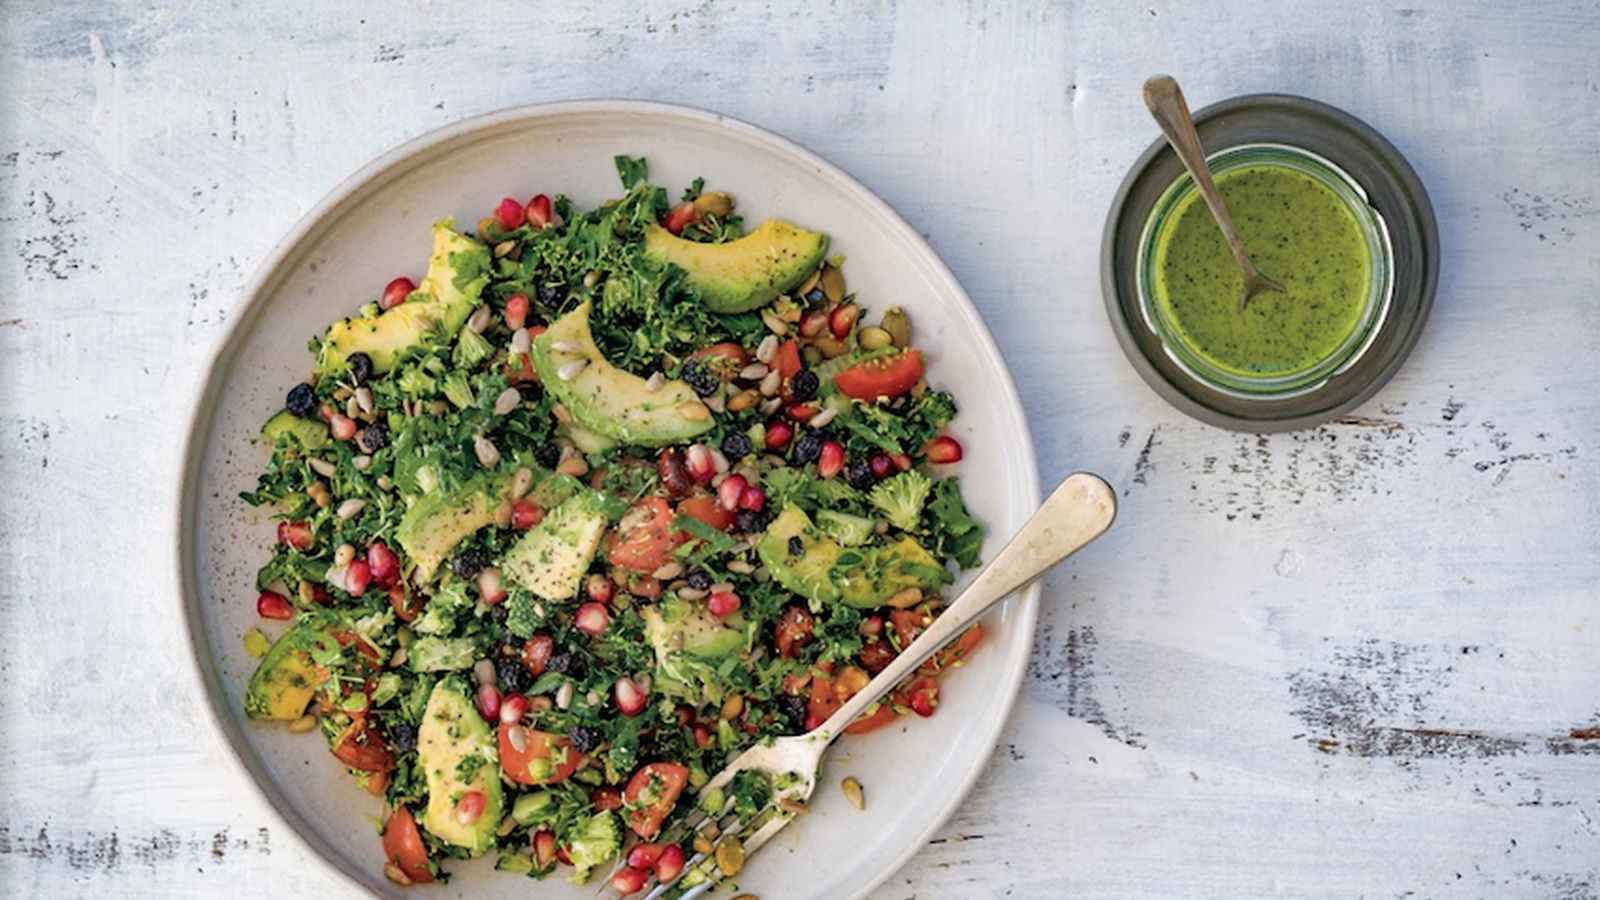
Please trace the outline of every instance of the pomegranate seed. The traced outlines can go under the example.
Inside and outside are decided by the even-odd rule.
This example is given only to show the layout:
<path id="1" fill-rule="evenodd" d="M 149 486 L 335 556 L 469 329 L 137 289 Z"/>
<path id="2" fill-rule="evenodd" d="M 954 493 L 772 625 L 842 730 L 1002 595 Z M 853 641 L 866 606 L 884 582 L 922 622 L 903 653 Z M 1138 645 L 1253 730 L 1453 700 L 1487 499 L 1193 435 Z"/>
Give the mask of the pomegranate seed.
<path id="1" fill-rule="evenodd" d="M 648 882 L 648 873 L 632 865 L 628 865 L 616 872 L 610 880 L 610 887 L 620 893 L 625 895 L 640 892 Z"/>
<path id="2" fill-rule="evenodd" d="M 642 843 L 637 845 L 628 853 L 626 861 L 627 865 L 637 869 L 646 870 L 654 869 L 664 849 L 663 845 L 651 843 Z"/>
<path id="3" fill-rule="evenodd" d="M 334 409 L 332 405 L 328 403 L 324 403 L 319 406 L 318 411 L 319 418 L 326 423 L 330 422 L 331 418 L 334 413 Z"/>
<path id="4" fill-rule="evenodd" d="M 521 656 L 523 663 L 535 677 L 544 674 L 547 662 L 554 652 L 554 642 L 552 637 L 548 634 L 541 632 L 535 634 L 527 640 L 523 647 Z"/>
<path id="5" fill-rule="evenodd" d="M 623 798 L 620 790 L 614 786 L 606 785 L 595 790 L 592 796 L 593 806 L 597 812 L 601 812 L 619 809 L 623 806 Z"/>
<path id="6" fill-rule="evenodd" d="M 826 441 L 822 445 L 817 465 L 818 474 L 824 478 L 832 478 L 844 469 L 845 461 L 845 451 L 842 445 L 835 441 Z"/>
<path id="7" fill-rule="evenodd" d="M 504 696 L 501 700 L 499 712 L 499 718 L 502 723 L 509 725 L 516 725 L 529 710 L 529 702 L 523 694 L 513 693 Z"/>
<path id="8" fill-rule="evenodd" d="M 914 712 L 923 717 L 929 717 L 933 715 L 938 704 L 938 697 L 939 689 L 937 684 L 919 689 L 913 692 L 910 699 L 910 704 Z"/>
<path id="9" fill-rule="evenodd" d="M 704 748 L 711 742 L 711 732 L 709 726 L 703 723 L 699 723 L 694 725 L 692 730 L 695 743 L 698 748 Z"/>
<path id="10" fill-rule="evenodd" d="M 278 523 L 277 534 L 279 543 L 301 550 L 308 549 L 313 543 L 313 533 L 311 523 L 302 521 L 286 521 Z"/>
<path id="11" fill-rule="evenodd" d="M 789 405 L 785 411 L 789 418 L 797 422 L 806 422 L 821 412 L 817 405 L 810 403 L 795 403 Z"/>
<path id="12" fill-rule="evenodd" d="M 477 821 L 485 811 L 487 803 L 487 798 L 484 792 L 475 790 L 466 792 L 459 801 L 456 809 L 455 816 L 457 822 L 463 825 L 470 825 Z"/>
<path id="13" fill-rule="evenodd" d="M 610 613 L 606 606 L 597 602 L 590 602 L 580 606 L 575 613 L 573 621 L 576 628 L 592 636 L 598 636 L 604 633 L 610 624 Z"/>
<path id="14" fill-rule="evenodd" d="M 741 493 L 737 504 L 740 509 L 760 512 L 764 507 L 767 498 L 764 490 L 758 487 L 746 487 Z"/>
<path id="15" fill-rule="evenodd" d="M 724 479 L 718 487 L 718 496 L 719 504 L 726 510 L 731 512 L 737 509 L 742 496 L 748 485 L 747 480 L 741 475 L 733 474 Z"/>
<path id="16" fill-rule="evenodd" d="M 507 299 L 504 311 L 505 326 L 513 332 L 525 326 L 530 307 L 530 301 L 526 294 L 515 293 Z"/>
<path id="17" fill-rule="evenodd" d="M 372 579 L 380 586 L 386 588 L 393 587 L 398 581 L 400 573 L 399 557 L 381 541 L 376 541 L 367 550 L 367 561 Z"/>
<path id="18" fill-rule="evenodd" d="M 885 624 L 884 619 L 880 616 L 872 616 L 863 620 L 859 628 L 861 634 L 865 636 L 875 636 L 881 634 Z"/>
<path id="19" fill-rule="evenodd" d="M 875 478 L 881 480 L 888 477 L 895 471 L 896 467 L 894 462 L 886 453 L 878 452 L 871 455 L 868 461 L 872 472 Z"/>
<path id="20" fill-rule="evenodd" d="M 521 226 L 525 220 L 525 210 L 522 204 L 508 196 L 501 201 L 494 211 L 494 215 L 504 230 L 511 231 Z"/>
<path id="21" fill-rule="evenodd" d="M 802 337 L 813 338 L 819 335 L 829 326 L 829 314 L 821 309 L 806 313 L 802 318 L 798 327 L 799 332 Z"/>
<path id="22" fill-rule="evenodd" d="M 547 195 L 539 194 L 530 200 L 525 211 L 527 223 L 536 229 L 542 229 L 554 223 L 554 214 L 551 200 Z"/>
<path id="23" fill-rule="evenodd" d="M 738 611 L 742 604 L 738 595 L 730 591 L 720 591 L 711 594 L 707 601 L 707 610 L 714 618 L 721 618 Z"/>
<path id="24" fill-rule="evenodd" d="M 355 559 L 349 564 L 344 578 L 345 590 L 354 597 L 361 597 L 373 579 L 370 565 L 365 559 Z"/>
<path id="25" fill-rule="evenodd" d="M 527 530 L 540 523 L 544 517 L 544 509 L 537 504 L 528 500 L 520 500 L 513 504 L 511 520 L 512 527 L 518 530 Z"/>
<path id="26" fill-rule="evenodd" d="M 498 719 L 501 707 L 502 699 L 500 692 L 493 683 L 485 683 L 478 687 L 476 693 L 476 701 L 479 711 L 486 720 L 494 721 Z"/>
<path id="27" fill-rule="evenodd" d="M 542 829 L 534 834 L 532 844 L 535 860 L 539 868 L 546 868 L 554 864 L 557 860 L 557 852 L 554 833 L 548 830 Z"/>
<path id="28" fill-rule="evenodd" d="M 689 446 L 685 453 L 684 459 L 686 470 L 689 476 L 702 483 L 710 481 L 716 475 L 715 462 L 708 448 L 703 444 L 697 443 Z"/>
<path id="29" fill-rule="evenodd" d="M 615 583 L 608 577 L 598 574 L 593 574 L 587 580 L 585 586 L 585 593 L 593 601 L 600 604 L 610 603 L 615 594 Z"/>
<path id="30" fill-rule="evenodd" d="M 841 303 L 829 314 L 828 325 L 831 333 L 837 340 L 843 340 L 848 337 L 857 320 L 859 313 L 859 308 L 853 303 Z"/>
<path id="31" fill-rule="evenodd" d="M 356 435 L 358 428 L 356 421 L 341 413 L 334 412 L 330 418 L 330 427 L 333 438 L 338 441 L 349 441 Z"/>
<path id="32" fill-rule="evenodd" d="M 950 436 L 942 435 L 934 438 L 925 445 L 922 450 L 929 462 L 937 464 L 946 464 L 958 462 L 963 458 L 963 449 L 960 443 Z"/>
<path id="33" fill-rule="evenodd" d="M 323 585 L 313 585 L 311 589 L 311 598 L 312 602 L 320 605 L 325 605 L 330 602 L 331 596 Z"/>
<path id="34" fill-rule="evenodd" d="M 684 201 L 673 208 L 662 221 L 663 227 L 671 233 L 675 235 L 681 234 L 686 227 L 695 221 L 696 215 L 693 201 Z"/>
<path id="35" fill-rule="evenodd" d="M 681 846 L 674 844 L 667 844 L 662 850 L 655 864 L 655 869 L 658 881 L 662 883 L 669 883 L 675 880 L 684 870 L 686 863 L 685 854 Z"/>
<path id="36" fill-rule="evenodd" d="M 641 713 L 646 707 L 647 696 L 633 679 L 628 677 L 622 677 L 615 683 L 614 690 L 615 699 L 618 707 L 624 716 L 633 717 Z"/>
<path id="37" fill-rule="evenodd" d="M 793 434 L 793 430 L 790 425 L 782 421 L 774 420 L 766 425 L 765 445 L 768 450 L 780 450 L 788 444 Z"/>
<path id="38" fill-rule="evenodd" d="M 670 496 L 681 496 L 687 494 L 692 486 L 682 455 L 669 448 L 661 450 L 657 462 L 657 473 L 663 488 Z"/>
<path id="39" fill-rule="evenodd" d="M 292 618 L 294 611 L 287 598 L 281 594 L 271 591 L 262 591 L 258 598 L 256 608 L 259 615 L 264 618 L 279 620 L 287 620 Z"/>
<path id="40" fill-rule="evenodd" d="M 477 584 L 482 600 L 489 605 L 495 605 L 504 601 L 508 597 L 508 593 L 502 586 L 502 573 L 497 567 L 486 567 L 479 572 L 477 579 Z"/>
<path id="41" fill-rule="evenodd" d="M 564 846 L 557 846 L 554 851 L 556 859 L 563 864 L 568 866 L 572 865 L 572 861 L 568 852 L 568 848 Z"/>
<path id="42" fill-rule="evenodd" d="M 901 471 L 908 471 L 913 466 L 910 457 L 906 454 L 902 453 L 892 454 L 891 458 L 896 467 Z"/>
<path id="43" fill-rule="evenodd" d="M 394 279 L 386 285 L 380 300 L 380 309 L 387 310 L 393 308 L 406 302 L 409 295 L 417 290 L 417 284 L 405 276 Z"/>

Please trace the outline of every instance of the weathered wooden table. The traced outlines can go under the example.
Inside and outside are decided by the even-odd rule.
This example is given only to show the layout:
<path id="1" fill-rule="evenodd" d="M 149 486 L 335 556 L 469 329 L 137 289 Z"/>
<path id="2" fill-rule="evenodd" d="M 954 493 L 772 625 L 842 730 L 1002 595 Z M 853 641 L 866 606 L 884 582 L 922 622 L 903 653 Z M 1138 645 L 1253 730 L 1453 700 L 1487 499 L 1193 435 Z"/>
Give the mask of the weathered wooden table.
<path id="1" fill-rule="evenodd" d="M 177 4 L 11 1 L 0 7 L 0 634 L 0 893 L 9 896 L 338 896 L 354 890 L 316 861 L 234 773 L 203 711 L 182 628 L 173 561 L 179 449 L 203 367 L 257 263 L 315 200 L 379 152 L 433 127 L 501 106 L 582 96 L 657 99 L 718 109 L 804 143 L 863 179 L 927 234 L 982 308 L 1023 389 L 1046 484 L 1083 467 L 1115 483 L 1123 509 L 1114 532 L 1049 580 L 1028 682 L 990 769 L 958 816 L 874 897 L 1600 897 L 1600 362 L 1600 7 L 1593 3 L 1115 3 Z M 1296 433 L 1255 437 L 1189 421 L 1146 388 L 1121 355 L 1103 313 L 1097 272 L 1102 224 L 1116 184 L 1156 132 L 1138 100 L 1142 79 L 1161 70 L 1178 75 L 1195 105 L 1258 90 L 1303 94 L 1342 107 L 1383 131 L 1421 172 L 1439 215 L 1444 262 L 1437 306 L 1417 351 L 1391 385 L 1348 419 Z"/>

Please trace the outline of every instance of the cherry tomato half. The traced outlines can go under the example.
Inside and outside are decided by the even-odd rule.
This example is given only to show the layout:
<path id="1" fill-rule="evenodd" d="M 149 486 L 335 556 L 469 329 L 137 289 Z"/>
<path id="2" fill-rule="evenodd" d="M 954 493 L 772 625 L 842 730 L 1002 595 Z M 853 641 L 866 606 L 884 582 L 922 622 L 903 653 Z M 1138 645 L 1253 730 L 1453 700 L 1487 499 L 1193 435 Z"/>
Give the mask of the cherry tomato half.
<path id="1" fill-rule="evenodd" d="M 644 766 L 635 773 L 623 792 L 630 828 L 643 839 L 650 840 L 659 832 L 662 822 L 674 807 L 688 780 L 689 772 L 687 767 L 676 763 L 654 762 Z"/>
<path id="2" fill-rule="evenodd" d="M 853 399 L 872 401 L 882 398 L 893 399 L 908 391 L 924 374 L 924 361 L 921 351 L 907 349 L 896 354 L 862 362 L 836 375 L 834 381 L 840 391 Z"/>
<path id="3" fill-rule="evenodd" d="M 608 558 L 613 565 L 644 574 L 652 573 L 668 561 L 673 550 L 682 542 L 672 527 L 675 512 L 664 498 L 650 497 L 640 501 L 622 518 L 640 520 L 626 532 L 618 534 L 612 542 Z"/>
<path id="4" fill-rule="evenodd" d="M 567 737 L 523 727 L 501 723 L 498 728 L 498 741 L 502 767 L 509 778 L 521 784 L 544 785 L 559 783 L 572 775 L 585 758 L 584 754 L 573 750 Z M 519 750 L 509 735 L 513 727 L 523 732 L 523 749 Z"/>
<path id="5" fill-rule="evenodd" d="M 427 851 L 412 813 L 406 807 L 398 807 L 385 823 L 382 839 L 382 845 L 387 859 L 392 862 L 414 883 L 432 883 L 434 879 L 428 860 Z"/>

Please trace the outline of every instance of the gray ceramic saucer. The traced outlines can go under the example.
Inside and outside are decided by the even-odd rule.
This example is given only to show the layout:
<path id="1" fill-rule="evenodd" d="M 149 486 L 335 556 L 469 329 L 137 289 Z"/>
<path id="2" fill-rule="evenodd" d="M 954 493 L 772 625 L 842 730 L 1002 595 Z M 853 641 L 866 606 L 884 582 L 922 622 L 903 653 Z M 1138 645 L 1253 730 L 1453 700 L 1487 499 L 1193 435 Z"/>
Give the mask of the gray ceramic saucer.
<path id="1" fill-rule="evenodd" d="M 1393 294 L 1390 310 L 1371 346 L 1357 362 L 1312 391 L 1281 399 L 1248 398 L 1219 390 L 1195 378 L 1171 358 L 1141 315 L 1136 278 L 1140 234 L 1160 194 L 1185 171 L 1164 140 L 1155 141 L 1134 165 L 1113 201 L 1102 244 L 1102 286 L 1108 314 L 1123 349 L 1139 374 L 1167 401 L 1197 419 L 1220 427 L 1253 432 L 1288 431 L 1319 424 L 1347 412 L 1373 396 L 1398 369 L 1418 339 L 1437 290 L 1440 238 L 1431 204 L 1419 177 L 1400 153 L 1381 134 L 1348 113 L 1315 101 L 1290 95 L 1262 94 L 1234 98 L 1202 109 L 1194 117 L 1201 141 L 1208 154 L 1244 144 L 1268 143 L 1300 146 L 1334 162 L 1365 189 L 1370 203 L 1388 224 L 1393 251 Z"/>

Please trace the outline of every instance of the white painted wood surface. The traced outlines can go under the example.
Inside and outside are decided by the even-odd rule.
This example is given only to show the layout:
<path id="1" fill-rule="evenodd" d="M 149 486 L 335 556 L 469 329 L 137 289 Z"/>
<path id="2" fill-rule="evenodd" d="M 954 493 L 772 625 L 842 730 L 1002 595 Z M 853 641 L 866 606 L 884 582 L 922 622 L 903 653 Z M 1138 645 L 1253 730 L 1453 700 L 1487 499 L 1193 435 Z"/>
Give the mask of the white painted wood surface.
<path id="1" fill-rule="evenodd" d="M 0 556 L 0 883 L 4 896 L 343 896 L 354 889 L 317 865 L 244 784 L 209 728 L 186 653 L 172 560 L 178 452 L 202 369 L 255 267 L 304 211 L 372 156 L 435 126 L 510 104 L 588 97 L 650 98 L 712 108 L 799 140 L 858 176 L 924 231 L 980 305 L 1023 388 L 1046 484 L 1086 467 L 1116 484 L 1123 509 L 1113 532 L 1050 579 L 1029 680 L 989 773 L 941 835 L 874 897 L 1600 897 L 1600 485 L 1600 9 L 1596 2 L 1360 4 L 1276 3 L 648 3 L 444 4 L 28 2 L 0 2 Z M 1346 423 L 1262 438 L 1200 426 L 1159 401 L 1125 362 L 1102 313 L 1097 262 L 1106 207 L 1127 166 L 1157 134 L 1139 103 L 1139 83 L 1158 70 L 1177 75 L 1196 107 L 1234 94 L 1280 90 L 1331 102 L 1370 122 L 1407 154 L 1433 194 L 1445 255 L 1438 303 L 1419 348 L 1394 382 Z"/>

